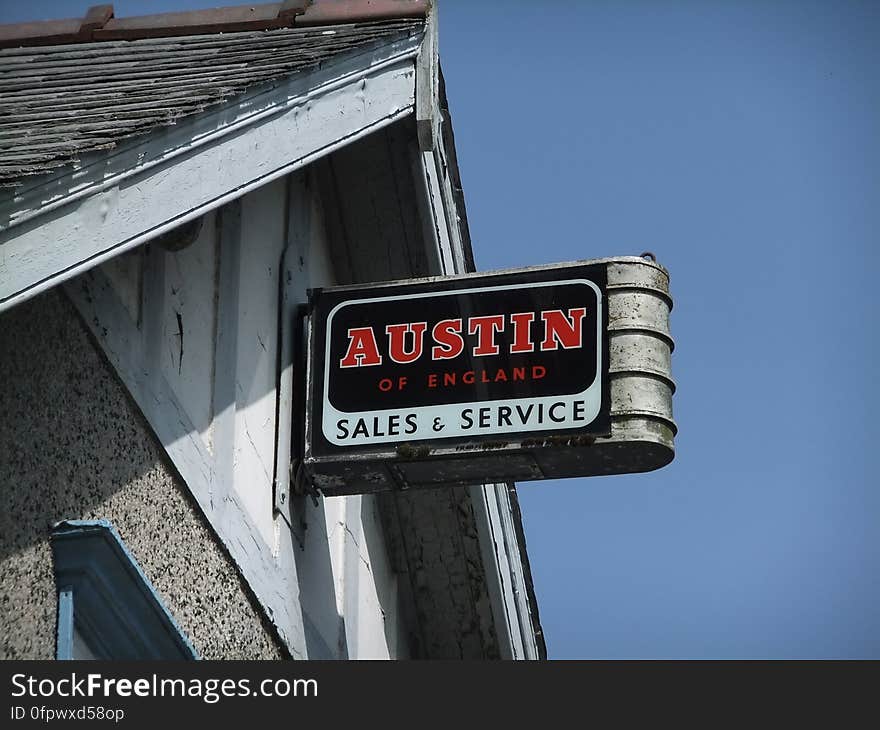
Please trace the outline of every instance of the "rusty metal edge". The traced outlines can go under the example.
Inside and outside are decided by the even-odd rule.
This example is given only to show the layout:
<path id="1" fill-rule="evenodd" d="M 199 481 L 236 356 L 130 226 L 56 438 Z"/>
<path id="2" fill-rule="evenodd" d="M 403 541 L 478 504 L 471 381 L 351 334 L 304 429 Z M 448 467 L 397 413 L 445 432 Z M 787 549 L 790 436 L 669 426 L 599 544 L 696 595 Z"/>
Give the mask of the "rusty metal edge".
<path id="1" fill-rule="evenodd" d="M 314 0 L 302 15 L 298 16 L 295 24 L 299 26 L 330 25 L 338 23 L 375 21 L 402 18 L 412 18 L 425 17 L 432 6 L 431 0 Z"/>
<path id="2" fill-rule="evenodd" d="M 126 40 L 245 31 L 266 30 L 297 26 L 301 27 L 425 17 L 432 5 L 430 0 L 288 0 L 280 3 L 267 3 L 250 6 L 228 6 L 217 8 L 121 18 L 115 18 L 112 5 L 91 6 L 83 19 L 64 19 L 0 25 L 0 49 L 119 40 Z"/>

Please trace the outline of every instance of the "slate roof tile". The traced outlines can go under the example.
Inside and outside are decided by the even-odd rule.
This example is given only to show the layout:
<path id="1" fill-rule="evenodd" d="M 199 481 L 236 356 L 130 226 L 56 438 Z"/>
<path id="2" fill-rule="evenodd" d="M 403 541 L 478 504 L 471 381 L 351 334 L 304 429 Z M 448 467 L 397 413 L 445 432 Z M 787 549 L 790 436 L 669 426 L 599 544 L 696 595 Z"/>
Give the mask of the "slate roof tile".
<path id="1" fill-rule="evenodd" d="M 0 69 L 0 187 L 19 186 L 25 176 L 42 174 L 76 161 L 86 152 L 113 148 L 122 140 L 180 120 L 235 97 L 254 85 L 285 77 L 360 48 L 423 32 L 425 3 L 421 0 L 341 0 L 328 10 L 326 0 L 318 0 L 293 18 L 294 27 L 276 27 L 275 19 L 283 8 L 304 6 L 304 0 L 292 2 L 131 18 L 123 29 L 118 22 L 116 28 L 141 35 L 133 40 L 83 40 L 78 29 L 86 25 L 91 39 L 110 6 L 93 7 L 83 21 L 53 21 L 0 27 Z M 261 10 L 264 29 L 179 35 L 180 30 L 239 27 L 247 8 Z M 47 39 L 66 38 L 68 42 L 46 46 Z M 387 19 L 396 7 L 404 17 Z M 328 25 L 311 25 L 315 20 L 327 21 Z M 219 24 L 217 12 L 229 22 Z M 358 22 L 340 22 L 351 17 Z"/>

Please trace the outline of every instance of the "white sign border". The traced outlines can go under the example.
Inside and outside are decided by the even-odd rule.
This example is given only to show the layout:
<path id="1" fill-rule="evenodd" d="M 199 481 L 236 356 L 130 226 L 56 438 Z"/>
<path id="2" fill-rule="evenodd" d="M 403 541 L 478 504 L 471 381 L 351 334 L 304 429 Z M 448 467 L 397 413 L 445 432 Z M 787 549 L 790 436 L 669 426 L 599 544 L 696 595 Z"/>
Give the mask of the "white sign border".
<path id="1" fill-rule="evenodd" d="M 450 290 L 445 292 L 424 292 L 416 294 L 354 299 L 340 302 L 328 314 L 325 332 L 325 365 L 322 372 L 322 434 L 331 445 L 342 448 L 349 448 L 396 442 L 406 443 L 416 441 L 527 433 L 552 430 L 566 430 L 585 427 L 594 421 L 599 414 L 602 403 L 602 332 L 604 325 L 604 303 L 601 289 L 589 279 L 565 279 L 517 284 L 514 288 L 529 288 L 585 284 L 593 289 L 597 298 L 596 329 L 596 377 L 588 388 L 578 393 L 559 396 L 493 400 L 355 412 L 345 412 L 335 409 L 329 399 L 330 352 L 333 317 L 344 307 L 380 302 L 460 295 L 509 289 L 511 285 L 499 285 Z M 536 413 L 540 405 L 547 408 L 556 403 L 565 403 L 567 415 L 572 413 L 574 402 L 584 400 L 584 419 L 576 421 L 569 417 L 561 422 L 545 419 L 543 423 L 497 426 L 486 429 L 464 430 L 459 423 L 450 423 L 450 417 L 470 408 L 476 411 L 481 408 L 505 405 L 513 409 L 520 405 L 524 410 L 532 405 L 532 413 Z M 394 435 L 371 436 L 339 441 L 334 434 L 328 432 L 328 423 L 332 432 L 339 420 L 344 418 L 354 422 L 362 418 L 368 421 L 374 418 L 387 419 L 399 415 L 400 432 Z M 404 433 L 405 415 L 416 414 L 418 429 L 413 433 Z M 433 430 L 434 418 L 439 418 L 444 425 L 442 431 Z"/>

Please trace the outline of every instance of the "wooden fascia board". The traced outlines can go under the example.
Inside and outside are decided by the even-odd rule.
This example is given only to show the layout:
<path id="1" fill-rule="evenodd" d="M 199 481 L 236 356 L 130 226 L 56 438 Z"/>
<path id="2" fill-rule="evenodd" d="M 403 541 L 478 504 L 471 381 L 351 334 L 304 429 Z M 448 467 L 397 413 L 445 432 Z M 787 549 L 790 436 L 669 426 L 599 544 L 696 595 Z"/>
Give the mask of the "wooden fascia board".
<path id="1" fill-rule="evenodd" d="M 415 106 L 415 60 L 422 38 L 415 36 L 344 57 L 317 70 L 304 72 L 262 86 L 238 98 L 171 127 L 160 129 L 107 153 L 93 153 L 76 166 L 26 185 L 0 206 L 0 311 L 11 307 L 98 264 L 264 185 L 412 112 Z"/>
<path id="2" fill-rule="evenodd" d="M 416 119 L 419 147 L 424 152 L 433 150 L 437 142 L 440 117 L 439 110 L 439 67 L 438 44 L 438 13 L 434 5 L 426 17 L 426 27 L 416 61 Z"/>

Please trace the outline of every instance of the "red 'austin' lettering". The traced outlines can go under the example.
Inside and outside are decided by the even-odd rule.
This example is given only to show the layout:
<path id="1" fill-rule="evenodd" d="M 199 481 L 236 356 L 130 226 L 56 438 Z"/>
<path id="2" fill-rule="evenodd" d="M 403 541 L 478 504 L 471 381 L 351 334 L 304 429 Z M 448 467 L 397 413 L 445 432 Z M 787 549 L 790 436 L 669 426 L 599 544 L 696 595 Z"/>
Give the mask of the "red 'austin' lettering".
<path id="1" fill-rule="evenodd" d="M 489 315 L 469 318 L 468 325 L 468 332 L 473 335 L 476 334 L 478 339 L 478 343 L 473 349 L 473 356 L 484 356 L 497 355 L 499 352 L 499 348 L 495 341 L 495 333 L 504 330 L 505 319 L 503 315 Z"/>
<path id="2" fill-rule="evenodd" d="M 419 322 L 415 323 L 387 325 L 386 330 L 389 343 L 389 355 L 394 362 L 401 364 L 407 364 L 413 362 L 421 357 L 423 351 L 424 333 L 427 327 L 427 322 Z M 413 333 L 413 347 L 408 353 L 405 348 L 405 338 L 407 333 Z"/>
<path id="3" fill-rule="evenodd" d="M 545 325 L 545 335 L 541 347 L 541 351 L 557 350 L 557 342 L 564 349 L 572 349 L 581 347 L 582 341 L 582 329 L 581 324 L 586 312 L 586 308 L 571 308 L 567 316 L 560 310 L 549 310 L 541 312 L 541 318 Z M 567 318 L 571 316 L 571 321 Z"/>
<path id="4" fill-rule="evenodd" d="M 442 320 L 435 325 L 432 331 L 432 336 L 437 345 L 432 348 L 432 360 L 452 359 L 458 357 L 464 349 L 464 341 L 461 335 L 462 329 L 462 319 L 454 319 Z"/>
<path id="5" fill-rule="evenodd" d="M 544 326 L 543 339 L 538 347 L 542 351 L 581 348 L 583 343 L 583 322 L 587 311 L 585 307 L 562 310 L 545 310 L 537 313 Z M 426 349 L 425 342 L 428 322 L 389 324 L 385 329 L 389 356 L 394 363 L 409 364 L 420 360 Z M 475 339 L 471 354 L 476 357 L 500 355 L 497 335 L 505 332 L 508 315 L 501 314 L 468 317 L 466 332 Z M 373 366 L 383 364 L 373 327 L 348 328 L 348 343 L 346 353 L 339 363 L 341 368 Z M 432 360 L 452 360 L 463 354 L 465 347 L 463 318 L 440 320 L 430 330 L 434 345 L 430 347 Z M 513 354 L 534 352 L 536 348 L 532 336 L 532 327 L 536 319 L 535 312 L 517 312 L 509 315 L 511 328 L 509 352 Z"/>
<path id="6" fill-rule="evenodd" d="M 340 361 L 340 367 L 344 368 L 380 365 L 383 359 L 379 353 L 372 326 L 362 328 L 352 328 L 348 330 L 349 344 L 346 355 Z"/>
<path id="7" fill-rule="evenodd" d="M 531 339 L 530 327 L 535 318 L 533 313 L 527 312 L 525 313 L 515 313 L 510 315 L 510 319 L 513 325 L 513 341 L 510 347 L 510 352 L 514 354 L 519 353 L 529 353 L 534 351 L 534 345 Z"/>

